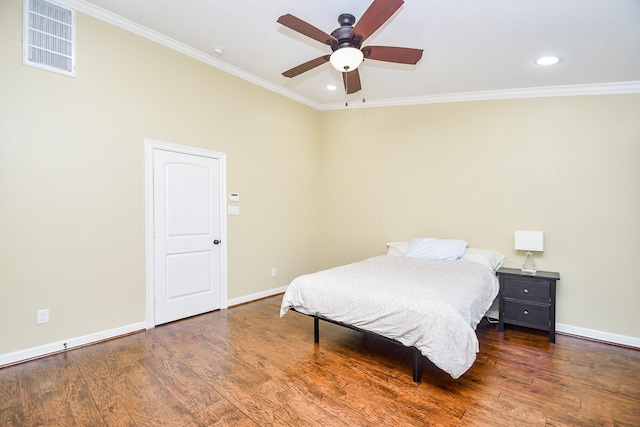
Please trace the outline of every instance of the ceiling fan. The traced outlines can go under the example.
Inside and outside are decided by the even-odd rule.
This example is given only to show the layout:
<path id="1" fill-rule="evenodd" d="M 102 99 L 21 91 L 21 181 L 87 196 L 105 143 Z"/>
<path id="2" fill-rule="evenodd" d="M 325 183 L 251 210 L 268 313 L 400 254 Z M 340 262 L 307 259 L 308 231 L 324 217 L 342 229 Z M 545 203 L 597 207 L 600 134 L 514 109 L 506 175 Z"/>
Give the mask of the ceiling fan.
<path id="1" fill-rule="evenodd" d="M 344 86 L 347 94 L 351 94 L 361 90 L 361 83 L 358 68 L 361 63 L 366 59 L 414 65 L 421 59 L 423 50 L 403 47 L 379 46 L 370 46 L 362 47 L 362 43 L 388 20 L 403 4 L 404 0 L 374 0 L 354 27 L 356 20 L 353 15 L 345 13 L 341 14 L 338 19 L 340 27 L 333 31 L 330 35 L 293 15 L 287 14 L 280 17 L 277 22 L 297 32 L 330 46 L 333 53 L 316 58 L 281 73 L 286 77 L 291 78 L 310 70 L 327 62 L 331 63 L 336 70 L 342 72 Z"/>

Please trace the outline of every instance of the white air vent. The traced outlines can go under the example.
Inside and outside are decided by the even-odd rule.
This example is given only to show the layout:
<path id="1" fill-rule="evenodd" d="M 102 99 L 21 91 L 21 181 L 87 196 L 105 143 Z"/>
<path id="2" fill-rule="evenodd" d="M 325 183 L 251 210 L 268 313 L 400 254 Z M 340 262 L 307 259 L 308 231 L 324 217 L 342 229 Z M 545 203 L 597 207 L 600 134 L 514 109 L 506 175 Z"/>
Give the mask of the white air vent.
<path id="1" fill-rule="evenodd" d="M 75 77 L 75 11 L 61 6 L 51 1 L 37 0 L 24 0 L 23 37 L 23 64 L 29 65 Z"/>

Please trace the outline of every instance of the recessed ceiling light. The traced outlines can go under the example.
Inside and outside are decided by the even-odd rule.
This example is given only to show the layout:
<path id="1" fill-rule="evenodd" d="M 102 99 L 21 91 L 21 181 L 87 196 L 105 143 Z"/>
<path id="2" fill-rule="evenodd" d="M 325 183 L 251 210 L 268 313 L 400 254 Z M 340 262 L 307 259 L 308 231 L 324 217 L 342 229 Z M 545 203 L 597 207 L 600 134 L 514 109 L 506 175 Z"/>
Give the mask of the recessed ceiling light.
<path id="1" fill-rule="evenodd" d="M 218 55 L 220 55 L 224 54 L 224 48 L 218 46 L 214 46 L 212 51 Z"/>
<path id="2" fill-rule="evenodd" d="M 546 56 L 540 58 L 535 61 L 536 64 L 541 65 L 552 65 L 557 64 L 560 60 L 560 58 L 553 56 Z"/>
<path id="3" fill-rule="evenodd" d="M 337 86 L 332 84 L 330 84 L 326 86 L 326 89 L 332 91 L 333 91 L 337 90 Z"/>

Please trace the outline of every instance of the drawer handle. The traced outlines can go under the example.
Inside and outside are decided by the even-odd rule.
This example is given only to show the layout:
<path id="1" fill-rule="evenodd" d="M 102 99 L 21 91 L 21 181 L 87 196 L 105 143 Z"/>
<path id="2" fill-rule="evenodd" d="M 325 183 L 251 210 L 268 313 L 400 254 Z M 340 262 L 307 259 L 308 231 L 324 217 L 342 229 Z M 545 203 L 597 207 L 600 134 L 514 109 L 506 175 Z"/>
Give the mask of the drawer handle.
<path id="1" fill-rule="evenodd" d="M 523 292 L 526 294 L 530 292 L 529 291 L 526 287 Z"/>
<path id="2" fill-rule="evenodd" d="M 524 315 L 528 315 L 529 314 L 528 310 L 524 310 L 523 314 L 524 312 Z"/>

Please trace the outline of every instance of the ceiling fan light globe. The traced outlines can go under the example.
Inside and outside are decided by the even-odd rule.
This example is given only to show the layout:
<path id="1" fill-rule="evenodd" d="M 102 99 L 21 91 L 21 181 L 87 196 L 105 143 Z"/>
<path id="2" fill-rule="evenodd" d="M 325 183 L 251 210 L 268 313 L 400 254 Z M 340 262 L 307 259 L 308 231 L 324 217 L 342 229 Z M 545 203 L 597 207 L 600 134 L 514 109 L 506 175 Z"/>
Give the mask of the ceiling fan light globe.
<path id="1" fill-rule="evenodd" d="M 333 52 L 330 58 L 330 62 L 335 69 L 341 72 L 349 72 L 355 70 L 363 62 L 364 56 L 360 50 L 353 47 L 343 47 Z"/>

